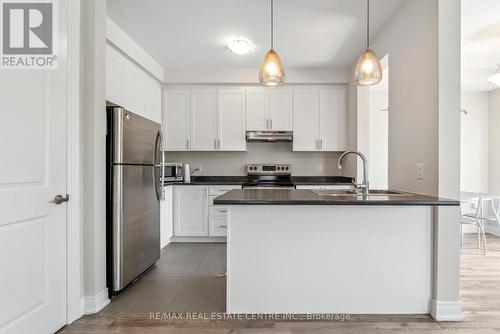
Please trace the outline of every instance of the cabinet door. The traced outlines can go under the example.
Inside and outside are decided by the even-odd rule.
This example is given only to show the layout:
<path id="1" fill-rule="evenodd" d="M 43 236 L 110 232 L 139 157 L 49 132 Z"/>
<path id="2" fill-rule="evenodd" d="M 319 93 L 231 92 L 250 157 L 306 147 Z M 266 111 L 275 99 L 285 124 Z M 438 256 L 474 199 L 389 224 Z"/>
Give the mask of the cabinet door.
<path id="1" fill-rule="evenodd" d="M 124 101 L 123 97 L 124 93 L 125 68 L 125 64 L 123 59 L 121 55 L 119 55 L 117 51 L 113 49 L 108 44 L 106 47 L 106 100 L 115 104 L 122 106 L 124 105 Z"/>
<path id="2" fill-rule="evenodd" d="M 146 84 L 143 77 L 143 73 L 139 72 L 142 71 L 136 67 L 131 63 L 127 63 L 125 67 L 124 97 L 124 107 L 128 110 L 132 112 L 140 115 L 147 118 L 147 113 L 144 96 L 146 90 L 145 86 Z"/>
<path id="3" fill-rule="evenodd" d="M 242 89 L 220 89 L 218 93 L 218 137 L 219 141 L 218 150 L 223 151 L 246 151 L 245 126 L 245 91 Z"/>
<path id="4" fill-rule="evenodd" d="M 293 111 L 294 119 L 294 127 L 293 150 L 296 151 L 314 151 L 318 150 L 318 138 L 319 106 L 319 95 L 317 90 L 295 90 L 293 99 L 294 103 L 294 113 Z"/>
<path id="5" fill-rule="evenodd" d="M 346 98 L 344 90 L 336 89 L 329 90 L 320 90 L 320 105 L 319 128 L 320 149 L 323 151 L 346 151 L 346 113 L 345 102 Z"/>
<path id="6" fill-rule="evenodd" d="M 269 101 L 268 92 L 263 89 L 246 89 L 246 131 L 262 131 L 268 129 L 269 111 Z"/>
<path id="7" fill-rule="evenodd" d="M 271 88 L 269 93 L 269 97 L 270 129 L 277 131 L 291 131 L 293 128 L 293 91 L 289 89 L 275 88 Z"/>
<path id="8" fill-rule="evenodd" d="M 189 149 L 190 143 L 190 94 L 189 90 L 164 90 L 163 107 L 164 116 L 163 121 L 163 131 L 165 150 L 170 151 L 185 151 Z"/>
<path id="9" fill-rule="evenodd" d="M 162 120 L 162 110 L 161 106 L 162 96 L 162 92 L 161 88 L 158 83 L 151 79 L 146 81 L 144 88 L 144 94 L 143 98 L 145 107 L 145 117 L 157 123 L 161 124 Z"/>
<path id="10" fill-rule="evenodd" d="M 171 238 L 173 234 L 173 186 L 169 185 L 164 187 L 164 197 L 160 203 L 160 249 L 164 248 L 169 243 Z"/>
<path id="11" fill-rule="evenodd" d="M 204 90 L 191 90 L 191 150 L 200 151 L 215 151 L 217 148 L 216 142 L 217 136 L 217 90 L 208 89 Z"/>
<path id="12" fill-rule="evenodd" d="M 208 236 L 208 214 L 207 189 L 209 188 L 202 186 L 187 185 L 183 186 L 175 186 L 174 191 L 174 236 Z"/>

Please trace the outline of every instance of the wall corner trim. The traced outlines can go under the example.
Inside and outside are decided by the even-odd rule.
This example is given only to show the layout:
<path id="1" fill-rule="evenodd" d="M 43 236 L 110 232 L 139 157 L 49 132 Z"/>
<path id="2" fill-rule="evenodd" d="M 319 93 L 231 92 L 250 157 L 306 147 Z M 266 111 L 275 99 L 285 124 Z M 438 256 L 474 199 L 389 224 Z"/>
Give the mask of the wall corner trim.
<path id="1" fill-rule="evenodd" d="M 433 299 L 431 305 L 431 316 L 437 321 L 462 321 L 463 319 L 462 309 L 462 305 L 460 301 L 439 301 Z"/>
<path id="2" fill-rule="evenodd" d="M 110 303 L 110 299 L 108 297 L 108 289 L 106 288 L 99 293 L 93 296 L 85 296 L 81 297 L 81 307 L 83 314 L 87 315 L 89 314 L 93 314 L 97 313 Z"/>

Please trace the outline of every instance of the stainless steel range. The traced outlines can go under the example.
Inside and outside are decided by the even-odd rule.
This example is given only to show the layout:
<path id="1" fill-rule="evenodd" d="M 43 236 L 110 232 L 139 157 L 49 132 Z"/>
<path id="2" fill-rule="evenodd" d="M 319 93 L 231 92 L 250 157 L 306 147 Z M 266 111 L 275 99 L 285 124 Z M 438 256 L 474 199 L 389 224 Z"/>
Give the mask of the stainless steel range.
<path id="1" fill-rule="evenodd" d="M 285 189 L 296 188 L 291 178 L 292 172 L 292 167 L 288 164 L 252 164 L 246 166 L 247 179 L 243 186 L 244 189 L 280 189 L 287 188 Z"/>

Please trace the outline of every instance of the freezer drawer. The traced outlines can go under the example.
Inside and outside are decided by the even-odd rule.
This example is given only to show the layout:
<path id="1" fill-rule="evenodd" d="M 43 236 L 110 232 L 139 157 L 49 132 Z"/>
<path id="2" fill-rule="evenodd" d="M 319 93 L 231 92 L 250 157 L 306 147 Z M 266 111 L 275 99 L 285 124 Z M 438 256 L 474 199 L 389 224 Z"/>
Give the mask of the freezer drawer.
<path id="1" fill-rule="evenodd" d="M 124 165 L 114 165 L 112 169 L 113 179 L 113 194 L 112 241 L 113 291 L 118 291 L 122 289 L 136 278 L 159 259 L 160 255 L 160 209 L 158 181 L 160 176 L 160 167 Z"/>

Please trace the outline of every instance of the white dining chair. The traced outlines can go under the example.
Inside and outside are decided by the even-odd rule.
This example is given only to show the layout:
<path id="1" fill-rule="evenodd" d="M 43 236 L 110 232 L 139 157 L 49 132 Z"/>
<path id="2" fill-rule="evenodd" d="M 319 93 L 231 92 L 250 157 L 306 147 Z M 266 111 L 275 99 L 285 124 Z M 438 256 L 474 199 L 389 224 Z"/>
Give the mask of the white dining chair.
<path id="1" fill-rule="evenodd" d="M 484 222 L 486 219 L 483 215 L 482 211 L 482 206 L 483 202 L 481 197 L 476 197 L 461 201 L 461 212 L 462 212 L 460 224 L 461 242 L 461 248 L 464 244 L 463 239 L 463 225 L 467 225 L 476 226 L 477 232 L 478 249 L 481 248 L 481 240 L 482 242 L 483 254 L 486 255 L 486 240 L 484 228 Z M 467 212 L 463 209 L 469 205 L 472 207 L 472 212 Z"/>

